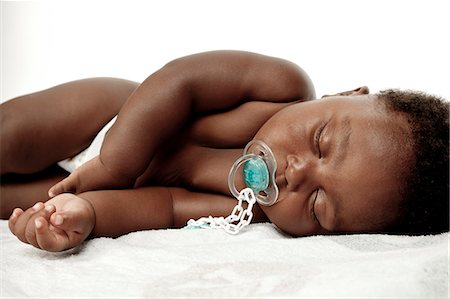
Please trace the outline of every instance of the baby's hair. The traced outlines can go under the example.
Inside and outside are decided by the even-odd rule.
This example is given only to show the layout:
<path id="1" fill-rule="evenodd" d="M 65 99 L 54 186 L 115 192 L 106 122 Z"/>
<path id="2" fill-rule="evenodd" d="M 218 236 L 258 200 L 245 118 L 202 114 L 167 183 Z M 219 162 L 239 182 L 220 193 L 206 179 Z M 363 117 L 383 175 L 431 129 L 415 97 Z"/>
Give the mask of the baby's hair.
<path id="1" fill-rule="evenodd" d="M 376 94 L 377 99 L 383 103 L 389 113 L 395 117 L 401 115 L 406 119 L 409 125 L 412 139 L 413 162 L 406 177 L 402 192 L 402 200 L 400 206 L 400 217 L 388 230 L 392 233 L 415 235 L 420 234 L 431 234 L 449 231 L 449 103 L 442 98 L 417 91 L 405 91 L 389 89 Z"/>

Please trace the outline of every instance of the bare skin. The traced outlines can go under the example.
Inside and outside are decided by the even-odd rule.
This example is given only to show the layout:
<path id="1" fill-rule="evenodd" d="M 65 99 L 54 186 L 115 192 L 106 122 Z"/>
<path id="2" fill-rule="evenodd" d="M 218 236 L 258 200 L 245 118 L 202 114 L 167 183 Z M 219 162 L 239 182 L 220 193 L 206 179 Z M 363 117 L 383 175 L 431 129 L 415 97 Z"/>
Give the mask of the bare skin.
<path id="1" fill-rule="evenodd" d="M 250 100 L 284 102 L 311 97 L 309 82 L 298 68 L 284 61 L 257 55 L 248 55 L 237 52 L 211 52 L 211 53 L 195 55 L 173 61 L 146 79 L 133 93 L 121 108 L 116 122 L 105 137 L 99 156 L 85 164 L 48 191 L 50 197 L 66 192 L 80 193 L 86 191 L 110 188 L 121 188 L 134 186 L 137 178 L 144 174 L 157 151 L 168 139 L 189 123 L 192 115 L 227 110 Z M 148 130 L 152 130 L 150 135 Z M 273 80 L 274 75 L 277 79 Z"/>
<path id="2" fill-rule="evenodd" d="M 333 105 L 331 99 L 294 104 L 316 98 L 311 81 L 301 69 L 289 62 L 256 54 L 237 52 L 213 52 L 186 57 L 170 63 L 141 84 L 115 79 L 93 79 L 74 82 L 5 103 L 1 107 L 2 122 L 1 141 L 9 146 L 2 147 L 2 173 L 36 173 L 82 150 L 108 120 L 118 113 L 118 119 L 106 138 L 99 156 L 50 189 L 51 200 L 45 193 L 66 174 L 52 172 L 23 181 L 2 182 L 2 216 L 12 212 L 9 222 L 11 231 L 22 241 L 45 250 L 58 251 L 77 246 L 88 236 L 117 236 L 136 230 L 183 226 L 188 219 L 208 215 L 227 216 L 235 204 L 228 191 L 227 174 L 232 164 L 242 153 L 242 147 L 256 136 L 271 146 L 281 166 L 277 171 L 277 183 L 281 186 L 279 202 L 271 207 L 255 207 L 255 221 L 270 220 L 288 233 L 299 235 L 345 231 L 372 231 L 378 229 L 395 216 L 395 203 L 387 202 L 398 189 L 395 170 L 401 160 L 396 153 L 382 165 L 395 165 L 388 168 L 376 163 L 370 166 L 381 170 L 355 186 L 354 178 L 363 175 L 362 171 L 375 155 L 384 155 L 378 150 L 390 144 L 389 128 L 364 88 L 345 93 L 346 97 L 335 98 L 337 105 Z M 349 141 L 355 159 L 344 159 L 341 168 L 327 168 L 314 161 L 318 150 L 309 142 L 317 130 L 317 123 L 330 116 L 325 107 L 330 105 L 334 120 L 352 116 L 352 109 L 362 109 L 361 119 L 373 119 L 372 126 L 356 118 L 351 120 L 353 136 Z M 342 222 L 335 222 L 335 193 L 349 201 L 340 206 Z M 341 122 L 337 121 L 323 135 L 330 140 L 341 134 Z M 9 116 L 28 109 L 30 115 L 39 114 L 39 119 L 24 116 L 13 126 Z M 329 158 L 317 157 L 322 160 L 337 160 L 330 141 L 321 146 Z M 372 138 L 364 138 L 364 132 L 380 138 L 371 143 Z M 313 203 L 314 210 L 305 208 L 306 198 Z M 400 120 L 391 124 L 402 128 L 405 124 Z M 309 162 L 299 163 L 299 157 L 308 157 Z M 345 180 L 339 178 L 348 173 L 356 173 Z M 309 173 L 303 183 L 295 182 Z M 364 209 L 366 220 L 358 218 Z M 72 190 L 76 195 L 60 194 Z M 363 95 L 361 99 L 353 99 L 353 95 Z M 383 191 L 375 191 L 381 182 Z M 39 201 L 46 203 L 29 208 Z M 33 128 L 32 134 L 24 128 Z M 350 190 L 356 190 L 355 195 L 350 194 Z M 242 178 L 238 179 L 243 188 Z"/>

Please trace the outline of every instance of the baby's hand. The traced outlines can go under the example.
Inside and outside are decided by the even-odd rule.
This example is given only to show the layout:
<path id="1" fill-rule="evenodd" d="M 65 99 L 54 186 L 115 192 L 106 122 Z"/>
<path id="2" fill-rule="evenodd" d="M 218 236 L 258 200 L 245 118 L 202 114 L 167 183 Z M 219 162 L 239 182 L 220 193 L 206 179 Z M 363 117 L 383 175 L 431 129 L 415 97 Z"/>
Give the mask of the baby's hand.
<path id="1" fill-rule="evenodd" d="M 67 177 L 49 189 L 48 195 L 51 197 L 64 193 L 74 193 L 76 194 L 88 191 L 103 189 L 115 189 L 133 186 L 134 182 L 118 175 L 112 175 L 100 160 L 99 156 L 97 156 L 90 160 L 77 169 Z"/>
<path id="2" fill-rule="evenodd" d="M 41 249 L 54 252 L 61 251 L 78 246 L 87 238 L 93 229 L 95 224 L 95 214 L 94 209 L 91 203 L 77 196 L 70 194 L 62 194 L 51 199 L 45 203 L 40 202 L 25 211 L 18 208 L 14 210 L 9 220 L 9 227 L 12 233 L 20 240 Z"/>

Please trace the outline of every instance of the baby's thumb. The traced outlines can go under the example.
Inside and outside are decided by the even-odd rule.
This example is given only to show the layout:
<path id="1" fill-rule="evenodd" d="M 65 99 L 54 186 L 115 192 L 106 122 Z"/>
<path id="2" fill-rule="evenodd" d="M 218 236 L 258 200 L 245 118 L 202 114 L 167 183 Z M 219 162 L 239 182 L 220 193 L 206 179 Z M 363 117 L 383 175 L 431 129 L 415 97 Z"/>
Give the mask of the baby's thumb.
<path id="1" fill-rule="evenodd" d="M 48 196 L 51 198 L 63 193 L 76 193 L 76 188 L 70 184 L 71 181 L 67 178 L 64 179 L 51 187 L 48 191 Z"/>

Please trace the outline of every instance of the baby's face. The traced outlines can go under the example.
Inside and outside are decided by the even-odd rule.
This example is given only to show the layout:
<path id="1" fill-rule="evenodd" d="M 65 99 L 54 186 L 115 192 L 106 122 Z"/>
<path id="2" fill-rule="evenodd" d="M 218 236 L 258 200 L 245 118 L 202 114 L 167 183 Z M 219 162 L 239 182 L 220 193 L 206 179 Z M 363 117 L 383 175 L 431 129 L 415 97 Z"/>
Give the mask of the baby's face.
<path id="1" fill-rule="evenodd" d="M 396 119 L 388 118 L 382 107 L 376 104 L 373 96 L 361 95 L 359 96 L 333 97 L 289 106 L 275 115 L 260 129 L 255 138 L 263 141 L 272 149 L 277 161 L 276 182 L 280 190 L 278 201 L 272 206 L 261 206 L 269 219 L 281 229 L 293 235 L 302 235 L 344 232 L 365 232 L 381 230 L 396 217 L 398 210 L 400 183 L 407 161 L 405 157 L 409 155 L 409 148 L 398 143 L 391 128 L 401 127 L 407 129 L 407 122 L 401 118 Z"/>

